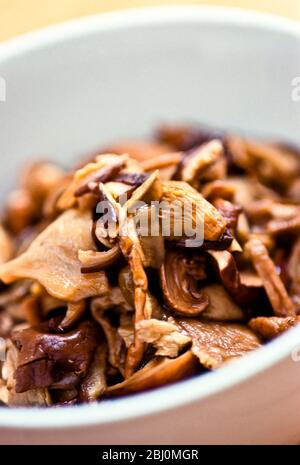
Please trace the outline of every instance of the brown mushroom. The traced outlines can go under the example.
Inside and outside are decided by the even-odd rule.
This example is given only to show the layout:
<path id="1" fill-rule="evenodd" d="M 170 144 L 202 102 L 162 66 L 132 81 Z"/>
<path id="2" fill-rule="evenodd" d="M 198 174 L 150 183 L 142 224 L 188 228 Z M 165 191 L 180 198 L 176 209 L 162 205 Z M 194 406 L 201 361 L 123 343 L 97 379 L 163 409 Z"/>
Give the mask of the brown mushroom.
<path id="1" fill-rule="evenodd" d="M 93 273 L 82 275 L 81 270 L 81 264 L 78 258 L 78 250 L 96 250 L 91 235 L 91 214 L 87 212 L 80 212 L 72 209 L 65 212 L 34 240 L 28 250 L 23 254 L 12 261 L 0 266 L 0 277 L 5 283 L 10 283 L 22 278 L 35 279 L 45 287 L 48 293 L 59 300 L 68 301 L 78 301 L 85 298 L 103 294 L 107 291 L 108 287 L 107 279 L 104 272 Z"/>
<path id="2" fill-rule="evenodd" d="M 257 336 L 248 327 L 234 323 L 226 323 L 208 322 L 191 319 L 177 321 L 178 326 L 192 339 L 192 352 L 198 357 L 201 364 L 205 367 L 211 369 L 215 369 L 232 360 L 240 357 L 261 346 L 261 342 Z"/>
<path id="3" fill-rule="evenodd" d="M 290 317 L 266 317 L 262 316 L 255 318 L 251 319 L 249 323 L 250 328 L 257 334 L 264 339 L 268 340 L 276 337 L 284 332 L 300 323 L 300 316 Z"/>
<path id="4" fill-rule="evenodd" d="M 107 393 L 112 396 L 126 395 L 131 393 L 144 391 L 178 381 L 199 371 L 199 366 L 196 358 L 190 350 L 179 357 L 174 359 L 159 357 L 152 360 L 146 366 L 135 373 L 123 382 L 110 387 L 107 389 Z"/>
<path id="5" fill-rule="evenodd" d="M 170 250 L 166 254 L 164 263 L 161 268 L 160 277 L 163 297 L 167 305 L 173 310 L 181 315 L 192 316 L 198 315 L 204 311 L 209 305 L 209 300 L 207 295 L 203 290 L 198 288 L 197 281 L 189 272 L 190 261 L 184 253 L 176 251 Z"/>
<path id="6" fill-rule="evenodd" d="M 176 326 L 172 322 L 153 319 L 143 320 L 136 324 L 137 337 L 143 342 L 152 344 L 156 349 L 156 356 L 164 356 L 174 358 L 178 356 L 185 346 L 191 342 L 191 338 L 180 332 Z"/>
<path id="7" fill-rule="evenodd" d="M 295 310 L 294 305 L 288 294 L 282 281 L 278 274 L 274 263 L 270 257 L 266 248 L 261 241 L 254 239 L 250 239 L 245 246 L 247 251 L 258 274 L 261 278 L 266 291 L 276 316 L 282 317 L 295 315 Z"/>
<path id="8" fill-rule="evenodd" d="M 225 288 L 238 304 L 243 305 L 248 304 L 254 301 L 258 296 L 259 289 L 262 289 L 262 280 L 254 273 L 250 270 L 239 272 L 234 258 L 232 254 L 226 250 L 222 251 L 215 251 L 211 250 L 207 252 L 213 259 L 214 264 L 218 274 Z"/>

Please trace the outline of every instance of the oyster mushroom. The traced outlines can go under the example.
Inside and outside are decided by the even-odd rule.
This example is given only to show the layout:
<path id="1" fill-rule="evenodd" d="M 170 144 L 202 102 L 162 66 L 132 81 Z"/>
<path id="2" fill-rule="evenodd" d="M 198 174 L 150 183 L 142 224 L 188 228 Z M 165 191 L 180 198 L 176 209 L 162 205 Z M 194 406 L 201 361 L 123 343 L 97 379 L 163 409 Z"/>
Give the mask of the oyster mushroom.
<path id="1" fill-rule="evenodd" d="M 209 301 L 208 296 L 202 289 L 198 289 L 198 285 L 197 281 L 189 272 L 189 261 L 186 255 L 180 252 L 169 250 L 166 254 L 165 260 L 160 272 L 160 281 L 164 300 L 169 307 L 177 313 L 188 316 L 193 316 L 198 315 L 204 311 L 209 305 Z"/>
<path id="2" fill-rule="evenodd" d="M 163 321 L 155 319 L 151 319 L 147 320 L 143 320 L 137 323 L 136 328 L 138 338 L 142 341 L 153 345 L 156 349 L 156 356 L 164 356 L 172 358 L 177 357 L 184 347 L 191 342 L 191 338 L 179 331 L 177 327 L 170 321 Z"/>
<path id="3" fill-rule="evenodd" d="M 181 221 L 183 225 L 191 226 L 194 228 L 198 228 L 203 224 L 204 232 L 204 239 L 208 241 L 217 241 L 225 231 L 226 227 L 226 221 L 212 204 L 206 201 L 201 194 L 187 183 L 180 181 L 168 181 L 163 183 L 163 192 L 162 199 L 166 204 L 167 209 L 162 211 L 162 216 L 170 221 L 172 226 L 171 231 L 174 231 L 174 225 L 176 221 Z M 175 210 L 169 207 L 173 205 L 178 206 L 181 210 L 181 216 L 178 220 Z M 189 211 L 191 218 L 184 218 Z M 179 239 L 171 234 L 170 239 Z"/>
<path id="4" fill-rule="evenodd" d="M 146 366 L 135 373 L 123 382 L 110 387 L 107 390 L 107 394 L 113 396 L 120 395 L 124 395 L 136 392 L 144 391 L 168 384 L 173 382 L 178 381 L 199 371 L 199 365 L 197 359 L 190 350 L 179 357 L 174 359 L 159 357 L 152 360 Z"/>
<path id="5" fill-rule="evenodd" d="M 61 210 L 69 209 L 76 205 L 76 198 L 90 191 L 90 185 L 94 185 L 95 183 L 106 182 L 112 179 L 125 165 L 127 158 L 126 156 L 120 156 L 112 154 L 103 154 L 97 158 L 96 162 L 87 164 L 82 168 L 75 172 L 73 179 L 67 188 L 57 202 L 57 207 Z"/>
<path id="6" fill-rule="evenodd" d="M 181 164 L 176 174 L 176 178 L 186 182 L 192 185 L 193 187 L 198 188 L 201 177 L 207 173 L 208 169 L 211 169 L 224 155 L 223 151 L 223 147 L 221 141 L 217 140 L 212 140 L 186 154 L 186 156 L 182 159 Z"/>
<path id="7" fill-rule="evenodd" d="M 208 322 L 191 319 L 185 320 L 177 320 L 177 324 L 192 340 L 192 352 L 198 357 L 201 364 L 205 367 L 211 369 L 215 369 L 228 362 L 240 357 L 253 350 L 261 347 L 261 341 L 252 330 L 242 325 L 234 323 L 226 323 Z"/>
<path id="8" fill-rule="evenodd" d="M 11 283 L 19 279 L 27 278 L 36 280 L 44 287 L 51 296 L 63 301 L 77 301 L 105 293 L 108 289 L 107 279 L 104 272 L 81 274 L 81 264 L 78 258 L 78 250 L 95 250 L 91 232 L 91 212 L 80 212 L 72 209 L 65 212 L 35 239 L 25 253 L 13 260 L 0 266 L 0 278 L 6 283 Z"/>
<path id="9" fill-rule="evenodd" d="M 262 281 L 276 316 L 282 317 L 295 315 L 295 310 L 294 305 L 288 294 L 282 281 L 278 274 L 274 263 L 270 257 L 266 248 L 262 242 L 256 239 L 250 239 L 246 244 L 245 248 L 249 254 L 255 268 Z"/>
<path id="10" fill-rule="evenodd" d="M 257 334 L 264 339 L 269 340 L 274 338 L 281 334 L 287 330 L 299 324 L 300 322 L 300 316 L 288 317 L 266 317 L 262 316 L 255 318 L 251 319 L 249 323 L 250 328 Z"/>
<path id="11" fill-rule="evenodd" d="M 121 256 L 121 250 L 117 244 L 110 249 L 106 251 L 100 252 L 92 250 L 78 250 L 78 257 L 82 265 L 81 272 L 86 273 L 96 272 L 102 270 L 111 265 L 115 264 Z"/>
<path id="12" fill-rule="evenodd" d="M 240 272 L 237 267 L 235 260 L 232 254 L 226 250 L 222 251 L 215 251 L 211 250 L 207 252 L 212 258 L 218 274 L 225 288 L 238 304 L 243 305 L 251 303 L 258 297 L 258 293 L 263 287 L 262 279 L 251 270 L 245 270 Z"/>

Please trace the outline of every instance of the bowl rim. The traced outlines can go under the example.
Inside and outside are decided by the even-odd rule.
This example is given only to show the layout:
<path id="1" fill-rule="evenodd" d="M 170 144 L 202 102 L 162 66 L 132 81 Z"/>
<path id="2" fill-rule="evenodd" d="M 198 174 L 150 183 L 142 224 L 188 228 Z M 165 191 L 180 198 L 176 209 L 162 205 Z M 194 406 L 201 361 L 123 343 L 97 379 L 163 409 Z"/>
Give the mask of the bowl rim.
<path id="1" fill-rule="evenodd" d="M 292 351 L 299 346 L 300 326 L 289 331 L 260 349 L 214 372 L 196 377 L 148 392 L 129 397 L 92 404 L 54 409 L 49 408 L 44 416 L 40 408 L 0 408 L 0 428 L 29 429 L 62 429 L 113 423 L 155 414 L 205 399 L 243 383 L 291 355 Z M 232 27 L 243 27 L 273 31 L 298 38 L 300 43 L 300 30 L 298 21 L 244 9 L 222 7 L 216 6 L 187 5 L 183 6 L 164 6 L 122 10 L 94 15 L 64 22 L 14 38 L 0 45 L 0 64 L 36 50 L 79 37 L 123 28 L 146 27 L 155 24 L 161 25 L 203 23 L 226 24 Z"/>

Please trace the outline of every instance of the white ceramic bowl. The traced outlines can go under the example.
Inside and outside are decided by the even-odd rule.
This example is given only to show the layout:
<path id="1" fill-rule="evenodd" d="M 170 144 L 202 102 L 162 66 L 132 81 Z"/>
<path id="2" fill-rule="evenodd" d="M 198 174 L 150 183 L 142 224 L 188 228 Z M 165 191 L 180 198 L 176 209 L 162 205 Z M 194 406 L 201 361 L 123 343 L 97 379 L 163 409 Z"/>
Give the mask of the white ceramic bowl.
<path id="1" fill-rule="evenodd" d="M 288 21 L 254 13 L 219 8 L 175 7 L 122 12 L 88 18 L 57 26 L 16 39 L 0 47 L 0 76 L 6 79 L 7 102 L 0 102 L 0 119 L 1 195 L 13 184 L 22 162 L 33 156 L 50 156 L 54 159 L 66 162 L 117 138 L 145 135 L 162 121 L 198 121 L 291 140 L 300 142 L 300 104 L 291 100 L 291 80 L 300 73 L 300 25 Z M 88 406 L 41 411 L 34 409 L 0 409 L 0 443 L 143 444 L 288 443 L 300 442 L 300 364 L 292 360 L 291 352 L 300 342 L 300 328 L 292 330 L 262 349 L 216 372 L 137 396 Z"/>

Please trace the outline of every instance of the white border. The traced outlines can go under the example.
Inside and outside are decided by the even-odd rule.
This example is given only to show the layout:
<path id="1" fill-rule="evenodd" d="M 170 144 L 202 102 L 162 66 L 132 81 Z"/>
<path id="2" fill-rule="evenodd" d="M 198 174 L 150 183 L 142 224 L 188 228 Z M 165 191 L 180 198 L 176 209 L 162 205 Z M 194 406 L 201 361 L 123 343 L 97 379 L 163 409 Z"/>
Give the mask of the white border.
<path id="1" fill-rule="evenodd" d="M 127 420 L 164 411 L 176 407 L 183 406 L 228 389 L 256 375 L 288 357 L 300 340 L 300 327 L 293 329 L 261 349 L 213 373 L 204 375 L 147 393 L 136 395 L 132 397 L 90 405 L 43 410 L 35 408 L 0 408 L 0 427 L 20 429 L 40 428 L 44 429 L 51 428 L 60 429 L 68 427 L 78 427 L 104 424 Z M 289 35 L 300 38 L 300 28 L 298 22 L 270 15 L 244 10 L 218 7 L 196 6 L 143 8 L 116 12 L 87 17 L 57 25 L 16 38 L 0 45 L 0 67 L 6 60 L 15 59 L 21 55 L 81 36 L 87 36 L 96 32 L 160 24 L 166 25 L 182 23 L 189 24 L 207 22 L 218 24 L 227 24 L 238 27 L 244 26 L 279 32 L 285 35 Z M 189 392 L 188 396 L 183 394 Z"/>

